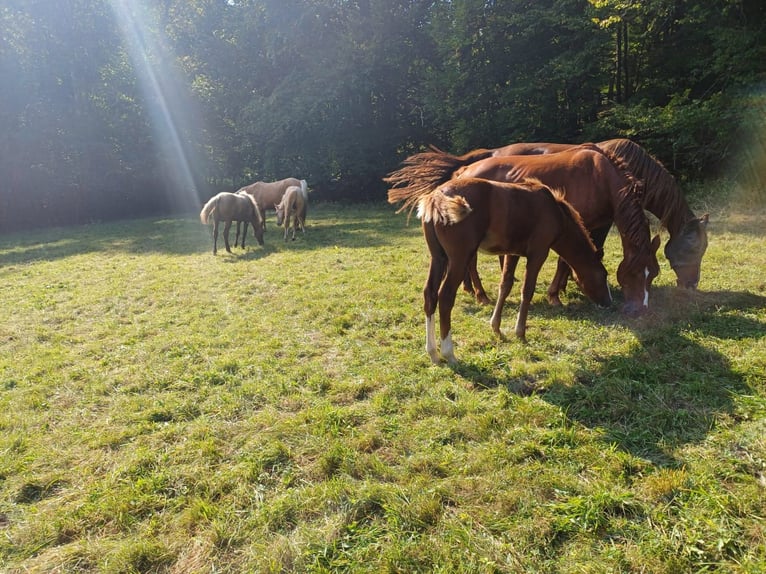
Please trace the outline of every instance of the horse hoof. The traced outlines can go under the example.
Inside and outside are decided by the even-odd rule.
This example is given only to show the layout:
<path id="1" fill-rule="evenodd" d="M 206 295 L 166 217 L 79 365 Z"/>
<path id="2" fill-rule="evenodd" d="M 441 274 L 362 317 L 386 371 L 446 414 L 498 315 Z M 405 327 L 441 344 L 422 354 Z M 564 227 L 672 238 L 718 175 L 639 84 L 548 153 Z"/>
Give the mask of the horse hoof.
<path id="1" fill-rule="evenodd" d="M 478 303 L 484 305 L 490 305 L 491 303 L 490 299 L 488 298 L 486 294 L 477 294 L 476 297 Z"/>

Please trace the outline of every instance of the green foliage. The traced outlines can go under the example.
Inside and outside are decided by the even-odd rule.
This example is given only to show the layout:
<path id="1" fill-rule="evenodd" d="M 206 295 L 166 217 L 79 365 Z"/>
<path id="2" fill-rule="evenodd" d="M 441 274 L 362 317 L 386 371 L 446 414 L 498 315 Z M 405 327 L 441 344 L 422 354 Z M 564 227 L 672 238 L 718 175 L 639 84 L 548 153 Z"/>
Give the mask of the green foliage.
<path id="1" fill-rule="evenodd" d="M 731 100 L 729 96 L 719 93 L 702 101 L 690 99 L 689 93 L 674 96 L 665 106 L 656 106 L 646 102 L 614 106 L 609 112 L 602 114 L 598 121 L 588 127 L 586 132 L 588 141 L 597 141 L 610 138 L 610 134 L 619 133 L 644 145 L 674 173 L 679 176 L 693 179 L 702 175 L 709 178 L 720 177 L 729 164 L 741 138 L 739 130 L 731 127 L 745 124 L 744 111 Z"/>
<path id="2" fill-rule="evenodd" d="M 432 366 L 423 348 L 422 285 L 428 260 L 420 229 L 385 205 L 313 205 L 306 234 L 286 244 L 270 219 L 265 245 L 212 256 L 210 232 L 195 220 L 141 220 L 11 235 L 0 241 L 5 316 L 0 334 L 0 570 L 90 572 L 697 572 L 758 572 L 766 565 L 763 492 L 766 482 L 766 374 L 763 209 L 714 203 L 699 292 L 678 291 L 665 258 L 650 297 L 651 313 L 635 320 L 593 306 L 572 286 L 561 309 L 545 304 L 545 280 L 553 276 L 553 260 L 546 263 L 533 301 L 527 344 L 495 338 L 487 323 L 488 309 L 459 293 L 453 319 L 459 365 Z M 621 257 L 618 236 L 608 238 L 604 265 L 613 273 Z M 486 285 L 500 278 L 495 260 L 479 258 Z M 513 292 L 505 315 L 513 314 L 519 291 Z"/>
<path id="3" fill-rule="evenodd" d="M 0 76 L 14 80 L 0 83 L 0 132 L 0 225 L 6 230 L 172 212 L 188 214 L 202 198 L 255 181 L 294 176 L 307 179 L 322 199 L 376 200 L 384 196 L 383 178 L 408 154 L 432 142 L 452 152 L 530 140 L 576 141 L 632 135 L 680 175 L 696 181 L 731 170 L 757 172 L 764 153 L 757 147 L 752 160 L 736 164 L 740 135 L 752 121 L 741 105 L 764 81 L 766 4 L 757 0 L 666 1 L 584 0 L 338 1 L 324 0 L 102 2 L 94 0 L 63 0 L 50 9 L 45 3 L 10 0 L 0 13 L 0 23 L 7 32 L 0 48 Z"/>

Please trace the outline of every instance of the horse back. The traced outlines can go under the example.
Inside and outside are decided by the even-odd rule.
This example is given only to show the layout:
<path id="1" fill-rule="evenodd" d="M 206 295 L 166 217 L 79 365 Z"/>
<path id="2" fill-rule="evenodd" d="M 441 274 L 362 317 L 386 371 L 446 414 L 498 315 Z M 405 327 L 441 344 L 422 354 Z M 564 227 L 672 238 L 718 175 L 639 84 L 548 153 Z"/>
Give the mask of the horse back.
<path id="1" fill-rule="evenodd" d="M 492 155 L 496 157 L 499 156 L 525 155 L 538 155 L 556 153 L 572 148 L 575 144 L 537 142 L 534 143 L 521 142 L 494 149 Z"/>
<path id="2" fill-rule="evenodd" d="M 260 205 L 272 205 L 280 202 L 288 187 L 293 186 L 301 186 L 300 180 L 293 178 L 286 178 L 281 180 L 270 182 L 259 181 L 242 188 L 239 191 L 247 193 L 253 196 Z"/>
<path id="3" fill-rule="evenodd" d="M 547 250 L 560 232 L 562 214 L 551 191 L 538 181 L 526 181 L 519 183 L 508 183 L 475 178 L 464 178 L 448 182 L 439 188 L 441 194 L 451 198 L 458 197 L 464 200 L 471 215 L 455 225 L 442 226 L 439 230 L 440 235 L 449 237 L 453 242 L 474 241 L 482 251 L 495 254 L 513 253 L 525 256 L 532 250 Z"/>
<path id="4" fill-rule="evenodd" d="M 618 202 L 618 193 L 627 183 L 605 155 L 588 147 L 577 147 L 550 154 L 507 156 L 495 156 L 470 165 L 456 173 L 456 177 L 481 177 L 500 181 L 517 182 L 527 178 L 536 178 L 550 188 L 560 190 L 568 201 L 580 212 L 588 227 L 593 228 L 610 222 L 614 211 L 614 207 Z"/>

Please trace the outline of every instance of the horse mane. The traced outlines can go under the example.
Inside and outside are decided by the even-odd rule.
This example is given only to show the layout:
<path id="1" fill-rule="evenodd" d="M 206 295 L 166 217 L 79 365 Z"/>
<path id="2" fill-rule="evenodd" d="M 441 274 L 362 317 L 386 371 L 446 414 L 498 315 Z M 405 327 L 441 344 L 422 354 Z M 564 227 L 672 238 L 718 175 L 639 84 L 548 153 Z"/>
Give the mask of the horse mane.
<path id="1" fill-rule="evenodd" d="M 621 138 L 605 141 L 598 144 L 601 149 L 619 157 L 629 166 L 631 170 L 644 184 L 644 194 L 641 205 L 659 208 L 659 213 L 655 213 L 663 227 L 667 228 L 668 221 L 673 214 L 688 210 L 688 205 L 675 179 L 667 170 L 662 163 L 646 151 L 643 147 L 628 139 Z"/>
<path id="2" fill-rule="evenodd" d="M 422 198 L 440 185 L 451 179 L 454 171 L 460 167 L 491 156 L 493 151 L 485 149 L 473 150 L 461 156 L 452 155 L 439 149 L 435 146 L 431 145 L 429 150 L 417 153 L 406 158 L 403 162 L 403 167 L 389 174 L 383 181 L 392 185 L 388 192 L 388 203 L 395 203 L 403 201 L 402 207 L 398 209 L 397 213 L 406 210 L 412 211 Z"/>
<path id="3" fill-rule="evenodd" d="M 579 212 L 566 199 L 563 191 L 555 188 L 546 188 L 550 191 L 557 203 L 564 217 L 570 220 L 582 230 L 582 234 L 587 238 L 588 243 L 595 253 L 597 249 L 585 224 Z"/>
<path id="4" fill-rule="evenodd" d="M 238 191 L 237 195 L 241 195 L 249 199 L 252 205 L 255 215 L 256 219 L 262 224 L 263 220 L 256 200 L 254 196 L 248 193 L 239 193 Z"/>
<path id="5" fill-rule="evenodd" d="M 617 193 L 617 203 L 615 207 L 614 216 L 615 222 L 618 218 L 622 223 L 623 233 L 636 248 L 636 251 L 625 263 L 629 269 L 634 270 L 641 265 L 641 261 L 651 256 L 651 247 L 648 238 L 648 223 L 642 204 L 644 189 L 643 181 L 637 179 L 628 163 L 608 148 L 604 149 L 601 145 L 583 144 L 582 149 L 593 151 L 605 157 L 626 181 L 626 185 L 619 189 Z"/>

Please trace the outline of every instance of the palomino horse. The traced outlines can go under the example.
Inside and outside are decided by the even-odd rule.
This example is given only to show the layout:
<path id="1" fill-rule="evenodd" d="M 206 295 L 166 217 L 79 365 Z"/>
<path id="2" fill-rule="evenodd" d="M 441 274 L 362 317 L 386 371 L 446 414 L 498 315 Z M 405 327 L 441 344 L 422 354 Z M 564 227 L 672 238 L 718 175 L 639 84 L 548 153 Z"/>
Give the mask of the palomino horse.
<path id="1" fill-rule="evenodd" d="M 255 199 L 249 195 L 242 195 L 226 192 L 222 192 L 212 197 L 204 206 L 200 213 L 200 219 L 203 224 L 207 224 L 212 217 L 214 224 L 213 232 L 214 238 L 213 254 L 217 254 L 217 244 L 219 221 L 225 221 L 224 238 L 226 251 L 231 253 L 229 242 L 229 231 L 233 221 L 245 221 L 245 232 L 242 237 L 242 248 L 245 248 L 245 238 L 248 222 L 252 224 L 254 234 L 259 245 L 263 245 L 263 222 Z"/>
<path id="2" fill-rule="evenodd" d="M 272 206 L 279 203 L 288 187 L 293 186 L 301 186 L 301 181 L 293 177 L 271 182 L 267 182 L 259 181 L 241 188 L 236 193 L 246 193 L 254 197 L 257 203 L 262 218 L 264 222 L 264 230 L 266 218 L 265 206 Z"/>
<path id="3" fill-rule="evenodd" d="M 452 178 L 475 177 L 512 182 L 535 177 L 550 187 L 559 189 L 581 215 L 597 246 L 602 247 L 613 220 L 620 231 L 624 257 L 617 270 L 617 279 L 622 288 L 625 301 L 623 312 L 633 316 L 648 307 L 648 294 L 651 283 L 660 271 L 655 254 L 660 237 L 651 242 L 648 221 L 633 189 L 641 186 L 619 162 L 594 146 L 582 146 L 559 154 L 522 156 L 492 157 L 473 161 L 489 150 L 478 150 L 462 156 L 453 156 L 437 149 L 417 154 L 405 160 L 405 166 L 384 180 L 395 185 L 388 191 L 388 200 L 392 203 L 404 200 L 403 209 L 413 206 L 419 196 L 428 193 L 435 185 Z M 560 305 L 559 292 L 560 282 L 555 279 L 548 291 L 549 301 Z M 472 265 L 472 278 L 478 282 L 478 275 Z"/>
<path id="4" fill-rule="evenodd" d="M 292 218 L 292 240 L 295 240 L 296 228 L 300 227 L 301 231 L 305 234 L 305 218 L 307 209 L 308 197 L 308 190 L 306 180 L 301 180 L 301 186 L 289 186 L 285 192 L 280 203 L 275 205 L 278 226 L 284 224 L 285 231 L 283 236 L 286 242 Z"/>
<path id="5" fill-rule="evenodd" d="M 451 330 L 451 314 L 457 290 L 471 261 L 479 249 L 495 255 L 512 254 L 527 258 L 520 305 L 514 332 L 523 341 L 526 335 L 526 321 L 538 274 L 551 248 L 567 260 L 575 271 L 578 283 L 586 295 L 599 305 L 608 306 L 611 302 L 606 270 L 601 262 L 601 257 L 576 211 L 560 196 L 534 179 L 515 184 L 472 178 L 463 178 L 445 183 L 432 192 L 418 197 L 417 216 L 421 218 L 425 239 L 432 257 L 424 290 L 424 307 L 426 318 L 426 350 L 435 364 L 439 362 L 435 333 L 434 316 L 438 301 L 440 326 L 441 355 L 450 362 L 455 362 Z M 500 325 L 503 306 L 513 284 L 515 264 L 509 266 L 507 257 L 500 285 L 497 300 L 490 322 L 495 333 L 501 336 Z"/>
<path id="6" fill-rule="evenodd" d="M 664 248 L 664 253 L 677 277 L 677 286 L 696 290 L 700 277 L 701 261 L 708 245 L 707 228 L 709 217 L 707 213 L 698 218 L 691 210 L 675 179 L 658 160 L 649 154 L 643 147 L 628 139 L 618 138 L 596 143 L 597 147 L 611 153 L 625 163 L 635 177 L 644 183 L 644 192 L 640 197 L 642 207 L 658 218 L 661 224 L 669 232 L 669 239 Z M 575 147 L 574 144 L 550 143 L 517 143 L 491 150 L 493 156 L 523 155 L 556 153 Z"/>

